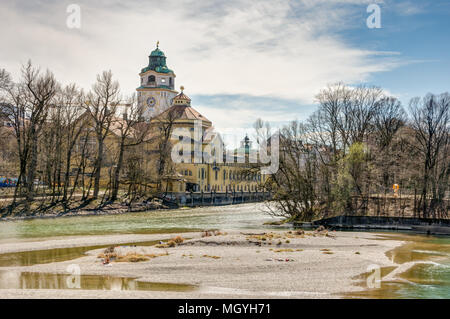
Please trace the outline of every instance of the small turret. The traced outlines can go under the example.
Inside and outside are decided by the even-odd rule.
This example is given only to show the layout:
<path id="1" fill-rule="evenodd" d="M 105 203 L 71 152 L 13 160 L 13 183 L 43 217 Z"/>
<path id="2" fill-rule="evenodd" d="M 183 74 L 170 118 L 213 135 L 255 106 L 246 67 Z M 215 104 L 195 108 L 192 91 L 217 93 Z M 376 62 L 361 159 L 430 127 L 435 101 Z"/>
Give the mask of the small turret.
<path id="1" fill-rule="evenodd" d="M 184 86 L 181 86 L 180 89 L 181 90 L 180 94 L 179 94 L 173 98 L 173 105 L 183 105 L 190 106 L 191 102 L 191 100 L 188 96 L 184 94 Z"/>

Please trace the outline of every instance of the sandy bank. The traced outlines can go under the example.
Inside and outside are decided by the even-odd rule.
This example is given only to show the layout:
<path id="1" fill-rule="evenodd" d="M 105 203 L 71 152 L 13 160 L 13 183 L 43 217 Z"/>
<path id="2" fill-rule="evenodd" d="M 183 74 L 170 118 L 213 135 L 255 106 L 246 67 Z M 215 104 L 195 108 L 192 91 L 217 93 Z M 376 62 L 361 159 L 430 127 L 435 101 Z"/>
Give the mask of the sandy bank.
<path id="1" fill-rule="evenodd" d="M 106 245 L 116 245 L 128 243 L 134 243 L 168 239 L 174 236 L 174 234 L 167 233 L 165 234 L 128 234 L 106 235 L 84 236 L 67 236 L 55 239 L 45 240 L 40 240 L 32 239 L 27 241 L 12 243 L 4 243 L 0 244 L 0 254 L 25 251 L 40 250 L 89 246 Z M 182 233 L 184 237 L 191 238 L 196 237 L 200 237 L 200 233 L 196 232 L 190 232 L 186 233 Z"/>
<path id="2" fill-rule="evenodd" d="M 182 234 L 193 238 L 174 248 L 138 247 L 120 248 L 124 251 L 153 254 L 169 253 L 168 255 L 137 263 L 113 262 L 111 267 L 105 267 L 97 256 L 103 249 L 90 251 L 87 256 L 69 261 L 25 267 L 1 268 L 4 270 L 67 274 L 67 265 L 78 264 L 82 274 L 134 277 L 142 281 L 165 283 L 178 283 L 195 285 L 195 290 L 180 292 L 164 291 L 92 291 L 75 289 L 67 290 L 0 290 L 1 298 L 138 298 L 307 298 L 339 298 L 341 293 L 360 290 L 364 288 L 354 285 L 353 277 L 367 271 L 367 266 L 375 264 L 381 267 L 396 265 L 386 257 L 385 252 L 403 243 L 396 240 L 377 240 L 377 235 L 372 233 L 342 232 L 333 233 L 334 237 L 291 236 L 285 231 L 273 232 L 275 238 L 263 240 L 257 237 L 234 231 L 223 235 L 200 238 L 200 234 Z M 97 236 L 82 238 L 85 244 L 113 241 L 130 242 L 139 238 L 143 240 L 161 239 L 163 235 L 129 235 Z M 45 242 L 45 247 L 55 247 L 61 244 L 68 244 L 67 240 Z M 38 244 L 24 243 L 29 249 Z M 251 233 L 264 233 L 263 229 Z M 165 239 L 175 235 L 165 234 Z"/>

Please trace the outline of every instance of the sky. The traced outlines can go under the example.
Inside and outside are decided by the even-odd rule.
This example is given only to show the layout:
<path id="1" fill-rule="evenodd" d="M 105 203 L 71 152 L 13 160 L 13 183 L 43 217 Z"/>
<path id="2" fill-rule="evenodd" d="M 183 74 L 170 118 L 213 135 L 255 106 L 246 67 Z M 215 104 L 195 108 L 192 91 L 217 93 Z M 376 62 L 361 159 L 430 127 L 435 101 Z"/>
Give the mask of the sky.
<path id="1" fill-rule="evenodd" d="M 123 96 L 131 95 L 139 85 L 139 71 L 148 64 L 148 56 L 158 41 L 167 58 L 167 65 L 176 73 L 176 87 L 183 85 L 195 108 L 212 122 L 220 133 L 240 136 L 253 133 L 252 125 L 258 117 L 270 122 L 274 128 L 293 120 L 305 120 L 317 107 L 315 96 L 326 85 L 341 81 L 350 85 L 366 84 L 380 86 L 389 94 L 398 97 L 406 108 L 411 97 L 450 91 L 450 0 L 187 0 L 149 0 L 143 1 L 133 0 L 63 1 L 59 0 L 13 1 L 0 0 L 0 37 L 2 44 L 0 51 L 0 68 L 6 68 L 17 80 L 20 75 L 20 67 L 29 59 L 44 69 L 49 68 L 62 84 L 75 83 L 88 91 L 99 72 L 111 69 L 121 86 Z M 370 4 L 377 4 L 380 9 L 381 28 L 369 28 L 366 21 L 374 12 L 367 9 Z M 80 8 L 79 28 L 69 28 L 73 11 L 69 10 L 73 4 Z"/>

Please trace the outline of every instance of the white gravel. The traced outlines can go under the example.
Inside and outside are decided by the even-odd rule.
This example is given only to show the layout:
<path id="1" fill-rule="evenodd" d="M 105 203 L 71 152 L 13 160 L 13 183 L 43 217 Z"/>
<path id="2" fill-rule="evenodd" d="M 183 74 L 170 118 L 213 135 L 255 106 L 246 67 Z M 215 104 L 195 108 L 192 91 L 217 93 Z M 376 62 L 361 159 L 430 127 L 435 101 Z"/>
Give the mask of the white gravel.
<path id="1" fill-rule="evenodd" d="M 82 274 L 91 274 L 127 277 L 136 277 L 141 281 L 191 284 L 196 286 L 195 290 L 186 292 L 136 291 L 94 291 L 74 289 L 58 290 L 36 290 L 0 289 L 0 298 L 339 298 L 344 293 L 364 289 L 356 284 L 353 277 L 366 272 L 369 265 L 389 266 L 396 265 L 386 257 L 385 252 L 404 243 L 396 240 L 376 240 L 377 235 L 373 233 L 341 232 L 332 233 L 336 238 L 306 236 L 302 238 L 286 238 L 287 231 L 273 232 L 283 235 L 282 244 L 278 246 L 279 239 L 272 240 L 272 246 L 266 241 L 261 241 L 261 246 L 256 245 L 257 240 L 253 239 L 247 240 L 248 236 L 236 231 L 223 235 L 200 238 L 200 233 L 181 234 L 192 239 L 174 248 L 138 247 L 121 248 L 122 252 L 159 253 L 167 251 L 170 255 L 157 257 L 145 262 L 133 263 L 121 263 L 113 262 L 111 267 L 105 267 L 97 256 L 102 249 L 89 252 L 87 256 L 69 261 L 25 267 L 4 267 L 0 270 L 41 272 L 46 273 L 67 273 L 67 265 L 78 264 Z M 153 234 L 151 235 L 131 235 L 89 236 L 34 242 L 0 245 L 0 253 L 15 251 L 68 247 L 153 240 L 174 237 L 176 234 Z M 278 249 L 291 249 L 294 251 L 274 252 Z M 325 254 L 323 249 L 329 249 L 333 254 Z M 253 231 L 260 234 L 267 230 Z"/>

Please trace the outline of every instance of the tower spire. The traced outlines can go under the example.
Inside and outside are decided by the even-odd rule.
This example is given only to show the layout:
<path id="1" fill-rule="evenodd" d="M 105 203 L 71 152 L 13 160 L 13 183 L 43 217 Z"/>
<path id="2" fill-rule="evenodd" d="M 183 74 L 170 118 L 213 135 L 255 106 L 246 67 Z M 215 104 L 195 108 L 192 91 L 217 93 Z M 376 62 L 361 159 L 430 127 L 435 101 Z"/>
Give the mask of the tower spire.
<path id="1" fill-rule="evenodd" d="M 159 39 L 156 44 L 157 46 L 158 49 L 159 47 Z"/>

